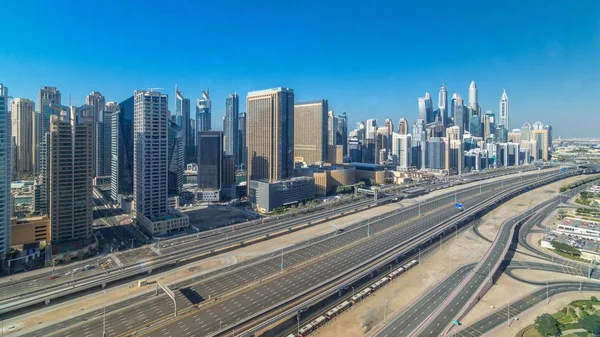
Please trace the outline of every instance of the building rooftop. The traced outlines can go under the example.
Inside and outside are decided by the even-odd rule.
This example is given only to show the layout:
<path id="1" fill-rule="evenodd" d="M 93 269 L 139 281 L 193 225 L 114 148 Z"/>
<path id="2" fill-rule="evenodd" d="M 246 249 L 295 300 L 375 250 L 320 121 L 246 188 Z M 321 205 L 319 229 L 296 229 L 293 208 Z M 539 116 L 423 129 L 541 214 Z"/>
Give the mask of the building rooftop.
<path id="1" fill-rule="evenodd" d="M 385 169 L 384 165 L 377 164 L 363 163 L 356 162 L 352 162 L 348 165 L 355 167 L 357 169 L 362 170 L 377 171 L 381 171 Z"/>
<path id="2" fill-rule="evenodd" d="M 588 229 L 598 231 L 600 231 L 600 223 L 598 222 L 591 221 L 582 219 L 572 218 L 569 217 L 562 220 L 560 224 L 566 226 Z"/>
<path id="3" fill-rule="evenodd" d="M 293 89 L 289 88 L 277 87 L 278 88 L 274 88 L 266 89 L 262 90 L 252 91 L 248 93 L 248 96 L 253 96 L 271 93 L 276 92 L 293 92 Z"/>

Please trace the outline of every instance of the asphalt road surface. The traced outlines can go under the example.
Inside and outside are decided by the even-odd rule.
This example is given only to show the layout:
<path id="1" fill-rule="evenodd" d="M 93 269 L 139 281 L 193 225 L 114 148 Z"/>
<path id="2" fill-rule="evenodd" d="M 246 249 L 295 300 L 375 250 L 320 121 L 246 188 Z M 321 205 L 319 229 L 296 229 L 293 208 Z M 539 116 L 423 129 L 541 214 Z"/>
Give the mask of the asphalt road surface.
<path id="1" fill-rule="evenodd" d="M 334 237 L 350 241 L 362 232 L 363 241 L 358 245 L 350 246 L 327 256 L 327 258 L 317 259 L 319 250 L 312 246 L 308 247 L 313 253 L 309 256 L 313 261 L 308 265 L 289 271 L 284 270 L 280 277 L 261 283 L 218 302 L 205 302 L 199 310 L 193 309 L 188 313 L 182 315 L 168 325 L 160 326 L 144 334 L 153 336 L 186 335 L 206 335 L 236 322 L 256 312 L 260 311 L 287 299 L 293 294 L 297 294 L 330 278 L 353 268 L 361 262 L 418 234 L 424 233 L 435 224 L 459 212 L 454 207 L 454 196 L 450 195 L 434 202 L 446 204 L 439 210 L 421 218 L 411 224 L 386 231 L 384 235 L 376 235 L 385 229 L 393 227 L 402 221 L 400 217 L 416 218 L 418 210 L 413 208 L 366 226 L 372 234 L 367 238 L 365 226 Z M 116 315 L 107 315 L 107 329 L 111 335 L 128 331 L 131 327 L 142 326 L 173 310 L 171 301 L 164 296 L 159 297 L 147 303 L 142 308 L 134 309 L 127 308 Z M 60 336 L 92 336 L 103 328 L 101 320 L 93 320 L 61 332 Z M 502 183 L 498 182 L 495 190 L 483 191 L 480 195 L 478 190 L 467 190 L 474 198 L 467 200 L 465 195 L 457 193 L 458 198 L 466 208 L 473 206 L 480 200 L 496 194 Z M 257 277 L 256 270 L 262 268 L 272 271 L 276 268 L 277 256 L 272 261 L 268 261 L 264 267 L 252 266 L 253 274 L 244 271 L 250 277 Z M 216 290 L 216 288 L 205 288 L 200 286 L 191 290 L 205 300 L 210 294 L 210 289 Z M 338 248 L 343 242 L 333 240 L 320 242 L 314 245 L 326 245 L 331 250 Z M 236 275 L 225 275 L 226 279 L 237 279 Z M 505 190 L 511 184 L 508 180 L 504 185 Z M 218 291 L 224 291 L 227 287 L 220 287 Z M 519 178 L 514 178 L 513 182 L 518 183 Z M 284 252 L 284 264 L 287 259 Z M 128 317 L 125 322 L 121 317 Z"/>
<path id="2" fill-rule="evenodd" d="M 457 269 L 449 276 L 428 292 L 412 305 L 399 315 L 394 317 L 384 328 L 376 333 L 375 336 L 380 337 L 390 337 L 405 336 L 413 330 L 419 322 L 424 321 L 452 292 L 472 270 L 476 264 L 467 264 Z"/>

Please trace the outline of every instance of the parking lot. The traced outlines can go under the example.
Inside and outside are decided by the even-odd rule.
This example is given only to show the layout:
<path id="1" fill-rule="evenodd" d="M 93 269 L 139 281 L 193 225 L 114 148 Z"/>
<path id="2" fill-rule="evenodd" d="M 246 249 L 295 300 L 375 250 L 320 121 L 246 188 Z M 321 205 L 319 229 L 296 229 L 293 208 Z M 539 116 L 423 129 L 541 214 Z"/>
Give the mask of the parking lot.
<path id="1" fill-rule="evenodd" d="M 218 205 L 211 205 L 205 208 L 187 211 L 183 212 L 190 217 L 190 225 L 194 226 L 200 230 L 207 230 L 247 221 L 252 219 L 252 216 L 234 207 Z"/>

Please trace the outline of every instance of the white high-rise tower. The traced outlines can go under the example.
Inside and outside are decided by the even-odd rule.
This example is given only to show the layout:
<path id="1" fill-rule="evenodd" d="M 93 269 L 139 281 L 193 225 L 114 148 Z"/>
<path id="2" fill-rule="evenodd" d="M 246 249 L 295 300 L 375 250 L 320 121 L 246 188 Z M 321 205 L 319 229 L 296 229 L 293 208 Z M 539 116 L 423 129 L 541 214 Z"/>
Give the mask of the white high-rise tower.
<path id="1" fill-rule="evenodd" d="M 12 147 L 11 120 L 8 105 L 8 88 L 0 83 L 0 162 L 2 163 L 0 166 L 0 259 L 3 259 L 5 253 L 9 253 L 11 244 L 10 233 L 10 220 L 12 207 L 11 196 L 11 162 L 12 158 L 11 153 Z"/>
<path id="2" fill-rule="evenodd" d="M 445 84 L 442 84 L 438 97 L 438 104 L 439 112 L 441 116 L 444 127 L 446 127 L 448 123 L 448 95 L 447 90 Z"/>
<path id="3" fill-rule="evenodd" d="M 500 100 L 499 107 L 499 121 L 498 125 L 504 125 L 506 130 L 511 130 L 509 126 L 509 101 L 506 92 L 505 88 L 504 90 Z"/>
<path id="4" fill-rule="evenodd" d="M 134 94 L 134 130 L 133 134 L 134 148 L 133 182 L 134 210 L 136 219 L 145 231 L 151 235 L 168 233 L 185 228 L 189 225 L 189 218 L 182 213 L 168 208 L 169 143 L 168 138 L 168 96 L 159 92 L 136 90 Z"/>
<path id="5" fill-rule="evenodd" d="M 478 90 L 475 81 L 472 81 L 469 88 L 469 105 L 473 110 L 477 110 L 478 106 Z"/>

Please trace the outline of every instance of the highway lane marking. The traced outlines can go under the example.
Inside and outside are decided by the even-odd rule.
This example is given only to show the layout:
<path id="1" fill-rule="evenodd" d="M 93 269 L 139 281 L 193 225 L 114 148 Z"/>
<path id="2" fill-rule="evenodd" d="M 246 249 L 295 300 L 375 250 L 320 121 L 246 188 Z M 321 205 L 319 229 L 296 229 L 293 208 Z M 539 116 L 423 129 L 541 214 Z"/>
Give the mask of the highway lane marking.
<path id="1" fill-rule="evenodd" d="M 398 230 L 398 225 L 393 225 L 388 228 L 378 233 L 378 234 L 382 234 L 391 230 Z M 403 227 L 409 225 L 418 221 L 418 219 L 407 224 L 406 225 L 405 223 Z M 350 247 L 343 247 L 346 249 L 350 249 Z M 304 268 L 308 267 L 309 266 L 304 266 Z M 278 285 L 279 285 L 279 283 L 275 283 Z M 171 323 L 167 323 L 167 325 L 169 324 Z M 325 266 L 322 267 L 325 268 Z M 229 312 L 229 310 L 226 311 Z M 318 274 L 321 275 L 323 274 Z"/>

